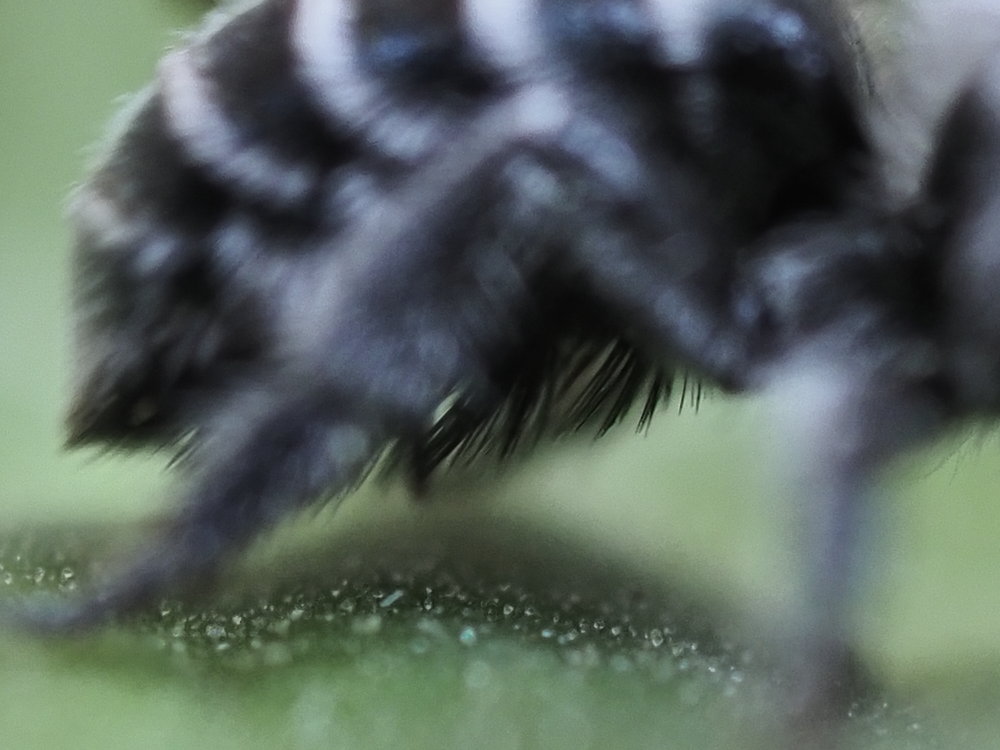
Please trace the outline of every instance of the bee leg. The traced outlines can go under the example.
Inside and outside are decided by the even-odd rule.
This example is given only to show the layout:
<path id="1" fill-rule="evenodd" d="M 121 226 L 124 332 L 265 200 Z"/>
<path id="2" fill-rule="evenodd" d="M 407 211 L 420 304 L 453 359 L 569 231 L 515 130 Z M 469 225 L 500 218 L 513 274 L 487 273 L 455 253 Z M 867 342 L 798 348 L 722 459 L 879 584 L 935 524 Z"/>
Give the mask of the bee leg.
<path id="1" fill-rule="evenodd" d="M 357 413 L 348 400 L 320 393 L 309 396 L 252 395 L 253 406 L 238 398 L 220 414 L 215 430 L 188 460 L 194 463 L 183 507 L 162 535 L 112 579 L 99 585 L 92 594 L 73 601 L 54 604 L 30 600 L 9 618 L 36 631 L 69 632 L 85 630 L 113 617 L 131 613 L 154 604 L 162 595 L 203 583 L 215 573 L 223 560 L 294 510 L 324 495 L 329 496 L 347 489 L 360 478 L 381 447 L 386 425 Z"/>
<path id="2" fill-rule="evenodd" d="M 782 369 L 770 387 L 787 444 L 784 457 L 795 472 L 789 483 L 797 495 L 792 515 L 799 532 L 800 594 L 783 647 L 792 670 L 788 713 L 796 747 L 835 747 L 837 731 L 852 701 L 858 698 L 860 671 L 850 645 L 853 602 L 859 588 L 873 535 L 870 525 L 879 523 L 872 500 L 883 468 L 904 451 L 935 435 L 949 419 L 947 403 L 936 389 L 933 378 L 876 367 L 868 371 L 856 364 L 866 360 L 859 355 L 854 359 L 811 354 Z"/>
<path id="3" fill-rule="evenodd" d="M 572 247 L 568 265 L 573 272 L 582 271 L 588 286 L 610 315 L 618 318 L 631 336 L 660 358 L 678 362 L 730 390 L 740 391 L 756 383 L 760 374 L 757 338 L 753 331 L 756 320 L 742 325 L 728 279 L 733 272 L 732 254 L 712 231 L 698 226 L 699 206 L 681 207 L 675 216 L 666 218 L 661 227 L 658 218 L 643 227 L 643 216 L 629 215 L 627 224 L 614 217 L 598 222 L 602 206 L 586 206 L 579 222 L 581 239 Z M 683 192 L 683 185 L 676 185 L 677 192 Z"/>

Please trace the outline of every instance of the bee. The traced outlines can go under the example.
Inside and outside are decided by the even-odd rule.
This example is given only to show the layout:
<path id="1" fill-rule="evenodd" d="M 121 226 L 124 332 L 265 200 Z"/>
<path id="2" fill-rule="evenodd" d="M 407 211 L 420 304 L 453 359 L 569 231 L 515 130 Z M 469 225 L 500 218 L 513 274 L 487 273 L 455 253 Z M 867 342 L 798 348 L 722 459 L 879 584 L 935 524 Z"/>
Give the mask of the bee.
<path id="1" fill-rule="evenodd" d="M 186 479 L 175 518 L 148 551 L 90 595 L 34 618 L 39 627 L 73 631 L 139 609 L 174 587 L 204 576 L 290 512 L 349 490 L 386 453 L 420 486 L 459 455 L 508 454 L 545 436 L 589 426 L 604 433 L 639 406 L 643 424 L 669 396 L 675 374 L 688 373 L 728 392 L 786 392 L 784 427 L 796 437 L 810 553 L 801 636 L 810 674 L 807 697 L 825 696 L 846 671 L 850 575 L 862 514 L 885 462 L 967 417 L 992 413 L 1000 403 L 1000 328 L 993 176 L 1000 168 L 1000 55 L 985 41 L 929 99 L 910 96 L 904 82 L 909 38 L 932 28 L 933 3 L 919 3 L 889 61 L 867 54 L 855 20 L 870 3 L 787 0 L 259 0 L 217 12 L 160 62 L 155 81 L 131 103 L 72 203 L 78 367 L 68 425 L 70 442 L 128 449 L 178 446 Z M 997 16 L 985 1 L 966 5 Z"/>

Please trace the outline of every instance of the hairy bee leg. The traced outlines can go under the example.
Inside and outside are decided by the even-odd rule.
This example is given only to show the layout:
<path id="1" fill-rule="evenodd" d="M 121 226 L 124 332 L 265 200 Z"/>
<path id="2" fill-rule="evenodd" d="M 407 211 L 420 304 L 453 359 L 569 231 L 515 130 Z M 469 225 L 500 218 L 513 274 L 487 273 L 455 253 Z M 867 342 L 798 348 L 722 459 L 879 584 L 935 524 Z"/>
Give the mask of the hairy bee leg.
<path id="1" fill-rule="evenodd" d="M 595 218 L 602 209 L 585 206 L 580 213 L 587 216 L 581 240 L 570 247 L 570 268 L 581 271 L 600 302 L 627 324 L 640 343 L 653 352 L 681 361 L 728 389 L 741 390 L 757 379 L 759 366 L 756 350 L 757 341 L 749 324 L 744 331 L 735 312 L 736 302 L 727 282 L 733 266 L 730 249 L 697 223 L 705 214 L 704 206 L 686 206 L 679 195 L 670 216 L 631 216 L 627 225 L 611 217 L 598 230 Z M 657 207 L 642 206 L 639 213 L 652 209 Z"/>
<path id="2" fill-rule="evenodd" d="M 940 286 L 943 298 L 943 327 L 941 339 L 948 352 L 951 374 L 966 408 L 993 412 L 1000 401 L 997 388 L 1000 376 L 1000 302 L 996 293 L 998 281 L 997 250 L 1000 233 L 1000 193 L 996 181 L 1000 160 L 1000 53 L 994 53 L 971 80 L 942 126 L 935 158 L 928 180 L 927 198 L 922 208 L 930 229 L 941 238 Z"/>
<path id="3" fill-rule="evenodd" d="M 469 203 L 448 197 L 474 182 L 480 192 L 491 191 L 499 202 L 526 200 L 515 191 L 525 170 L 533 171 L 532 145 L 519 142 L 518 132 L 495 139 L 493 127 L 485 124 L 469 136 L 472 145 L 446 158 L 420 183 L 405 187 L 399 201 L 376 212 L 346 242 L 345 253 L 302 281 L 303 291 L 289 310 L 279 360 L 288 363 L 288 371 L 264 377 L 267 390 L 240 392 L 205 425 L 206 439 L 195 447 L 188 460 L 196 464 L 181 511 L 158 542 L 91 597 L 63 606 L 25 612 L 23 619 L 38 629 L 61 632 L 85 629 L 114 616 L 137 611 L 185 582 L 205 580 L 233 553 L 282 518 L 311 501 L 350 488 L 390 439 L 423 427 L 439 403 L 460 384 L 475 386 L 483 381 L 483 360 L 496 356 L 518 335 L 517 300 L 524 295 L 531 266 L 509 254 L 509 247 L 522 247 L 538 232 L 538 219 L 530 209 L 548 210 L 541 202 L 530 200 L 522 220 L 511 222 L 488 242 L 469 241 L 464 224 L 478 220 Z M 382 282 L 375 293 L 362 282 L 374 273 Z"/>
<path id="4" fill-rule="evenodd" d="M 318 498 L 346 490 L 361 477 L 383 442 L 384 427 L 371 419 L 361 419 L 346 399 L 332 399 L 321 393 L 314 397 L 297 396 L 280 403 L 263 404 L 256 418 L 248 421 L 243 404 L 222 415 L 222 425 L 193 460 L 197 460 L 181 510 L 161 536 L 112 579 L 99 585 L 92 595 L 59 605 L 37 606 L 31 602 L 14 617 L 42 631 L 65 632 L 84 630 L 110 618 L 138 611 L 181 586 L 201 585 L 215 573 L 223 560 L 293 511 Z"/>
<path id="5" fill-rule="evenodd" d="M 797 494 L 794 521 L 798 528 L 801 596 L 792 631 L 788 635 L 788 657 L 793 669 L 789 713 L 793 728 L 809 737 L 816 747 L 832 746 L 837 719 L 846 718 L 847 705 L 855 696 L 859 674 L 850 645 L 853 605 L 865 567 L 862 555 L 868 549 L 881 472 L 893 457 L 934 435 L 949 420 L 948 408 L 935 392 L 932 382 L 910 373 L 877 369 L 867 373 L 847 364 L 850 358 L 809 356 L 778 373 L 770 387 L 781 413 L 779 421 L 796 474 L 790 483 Z"/>

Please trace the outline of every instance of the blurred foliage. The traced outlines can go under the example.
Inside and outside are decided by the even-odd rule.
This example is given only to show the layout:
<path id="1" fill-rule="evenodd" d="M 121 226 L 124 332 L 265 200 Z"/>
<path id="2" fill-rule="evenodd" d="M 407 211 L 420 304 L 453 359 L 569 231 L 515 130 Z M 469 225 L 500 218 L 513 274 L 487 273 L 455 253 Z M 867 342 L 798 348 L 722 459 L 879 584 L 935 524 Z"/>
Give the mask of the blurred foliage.
<path id="1" fill-rule="evenodd" d="M 340 747 L 421 746 L 420 742 L 495 747 L 517 746 L 505 726 L 541 726 L 522 747 L 705 746 L 711 721 L 683 689 L 613 665 L 614 645 L 607 647 L 596 671 L 502 630 L 484 652 L 466 649 L 458 637 L 466 626 L 481 627 L 483 588 L 468 584 L 472 611 L 438 618 L 447 637 L 433 647 L 433 660 L 411 652 L 421 615 L 402 613 L 398 625 L 357 629 L 337 640 L 355 655 L 323 646 L 291 664 L 218 673 L 213 661 L 173 651 L 193 648 L 186 632 L 157 636 L 154 627 L 119 627 L 74 643 L 54 643 L 12 634 L 1 637 L 0 734 L 13 747 Z M 449 570 L 449 559 L 491 558 L 496 584 L 520 586 L 530 577 L 573 583 L 578 607 L 613 605 L 623 618 L 630 610 L 612 592 L 676 590 L 711 614 L 716 629 L 755 644 L 792 610 L 791 583 L 796 564 L 776 483 L 766 403 L 731 403 L 711 395 L 699 411 L 661 414 L 645 440 L 624 429 L 595 445 L 583 440 L 542 451 L 538 459 L 502 477 L 488 469 L 443 481 L 431 505 L 413 505 L 398 486 L 369 486 L 339 509 L 300 521 L 266 543 L 246 562 L 243 576 L 264 586 L 260 595 L 280 609 L 304 571 L 317 573 L 324 552 L 381 549 L 400 536 L 438 561 L 435 570 Z M 143 87 L 175 28 L 191 24 L 205 3 L 162 0 L 0 0 L 0 386 L 2 527 L 10 540 L 41 539 L 31 550 L 4 547 L 0 579 L 12 592 L 41 571 L 39 585 L 59 590 L 67 556 L 77 555 L 85 579 L 90 562 L 134 542 L 141 525 L 165 510 L 164 457 L 101 457 L 61 454 L 60 413 L 69 380 L 68 235 L 61 216 L 65 195 L 84 170 L 88 153 L 123 94 Z M 858 650 L 889 692 L 897 712 L 875 720 L 861 747 L 926 747 L 996 748 L 1000 727 L 995 708 L 1000 697 L 1000 522 L 996 507 L 998 445 L 994 439 L 959 437 L 900 466 L 884 501 L 884 518 L 872 520 L 867 588 L 859 591 Z M 61 529 L 98 529 L 76 552 Z M 405 558 L 383 561 L 390 577 L 377 584 L 389 592 Z M 283 549 L 312 549 L 306 563 L 287 561 Z M 345 569 L 332 564 L 321 586 L 339 585 Z M 544 603 L 549 617 L 562 611 L 559 599 Z M 499 528 L 505 530 L 503 546 L 487 544 Z M 194 621 L 209 628 L 211 614 L 194 612 Z M 580 578 L 599 581 L 584 596 Z M 311 623 L 307 643 L 324 627 Z M 657 665 L 679 664 L 657 653 Z M 514 565 L 522 554 L 533 564 Z"/>

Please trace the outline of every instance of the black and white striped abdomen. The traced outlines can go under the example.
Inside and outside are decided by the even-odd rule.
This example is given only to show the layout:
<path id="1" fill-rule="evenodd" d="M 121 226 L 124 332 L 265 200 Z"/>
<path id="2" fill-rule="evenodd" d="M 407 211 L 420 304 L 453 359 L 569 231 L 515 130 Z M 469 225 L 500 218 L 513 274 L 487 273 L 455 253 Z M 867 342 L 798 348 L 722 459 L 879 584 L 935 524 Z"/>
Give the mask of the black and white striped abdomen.
<path id="1" fill-rule="evenodd" d="M 388 198 L 437 151 L 448 148 L 462 122 L 522 85 L 519 80 L 544 78 L 533 1 L 445 0 L 423 3 L 337 0 L 264 0 L 219 13 L 162 60 L 154 82 L 121 113 L 96 169 L 75 195 L 71 211 L 77 234 L 75 291 L 78 311 L 78 379 L 70 423 L 73 440 L 101 439 L 126 427 L 136 436 L 144 425 L 154 434 L 174 429 L 173 404 L 225 362 L 254 360 L 267 350 L 269 306 L 283 294 L 280 288 L 310 270 L 299 262 L 304 256 L 336 252 L 339 237 Z"/>
<path id="2" fill-rule="evenodd" d="M 280 287 L 309 272 L 299 261 L 305 256 L 336 252 L 338 238 L 388 196 L 469 116 L 494 97 L 502 76 L 467 41 L 467 28 L 456 4 L 396 5 L 325 0 L 263 0 L 233 12 L 217 12 L 203 28 L 161 61 L 155 82 L 120 115 L 114 133 L 90 179 L 75 194 L 71 210 L 77 232 L 76 291 L 79 314 L 79 381 L 70 423 L 75 439 L 99 438 L 126 425 L 169 431 L 171 400 L 184 398 L 178 387 L 195 387 L 225 360 L 254 360 L 267 349 L 268 306 L 281 295 Z"/>
<path id="3" fill-rule="evenodd" d="M 749 174 L 782 175 L 785 158 L 797 169 L 798 152 L 788 157 L 790 137 L 771 126 L 769 105 L 729 111 L 724 93 L 738 34 L 749 39 L 763 75 L 781 74 L 761 89 L 785 96 L 789 86 L 819 87 L 829 84 L 822 44 L 786 0 L 262 0 L 213 14 L 203 28 L 163 58 L 154 83 L 130 105 L 89 180 L 77 192 L 71 209 L 77 232 L 77 303 L 79 314 L 79 382 L 70 422 L 73 439 L 105 439 L 128 428 L 130 436 L 159 438 L 186 425 L 177 413 L 190 394 L 227 377 L 226 372 L 273 355 L 271 326 L 290 297 L 310 293 L 309 279 L 319 271 L 328 274 L 360 225 L 374 225 L 411 206 L 432 166 L 471 149 L 492 117 L 509 120 L 503 137 L 541 138 L 538 150 L 569 153 L 594 173 L 596 185 L 622 184 L 623 164 L 633 165 L 627 177 L 656 170 L 657 149 L 704 152 L 706 179 L 731 183 L 730 132 L 763 132 L 767 141 L 739 146 Z M 791 136 L 810 132 L 810 117 L 830 118 L 806 96 L 806 117 L 792 118 Z M 772 185 L 759 181 L 744 193 L 766 201 Z M 673 85 L 688 70 L 696 86 Z M 560 144 L 558 128 L 577 129 Z M 718 65 L 715 79 L 698 73 Z M 768 62 L 775 53 L 785 58 L 779 67 Z M 649 191 L 636 188 L 637 199 L 648 200 Z"/>
<path id="4" fill-rule="evenodd" d="M 314 225 L 329 233 L 367 208 L 372 195 L 387 191 L 436 151 L 453 145 L 465 119 L 532 86 L 558 90 L 563 105 L 572 109 L 588 98 L 576 84 L 612 70 L 634 76 L 637 67 L 697 67 L 711 22 L 728 8 L 750 5 L 789 15 L 792 34 L 795 16 L 774 3 L 712 0 L 450 0 L 259 0 L 233 12 L 217 12 L 201 30 L 163 58 L 154 85 L 122 120 L 125 126 L 76 204 L 77 221 L 87 242 L 124 233 L 134 238 L 141 222 L 160 223 L 154 230 L 204 236 L 233 211 L 248 210 L 271 231 Z M 301 237 L 298 230 L 269 248 L 295 250 Z M 676 95 L 664 89 L 664 100 Z"/>

